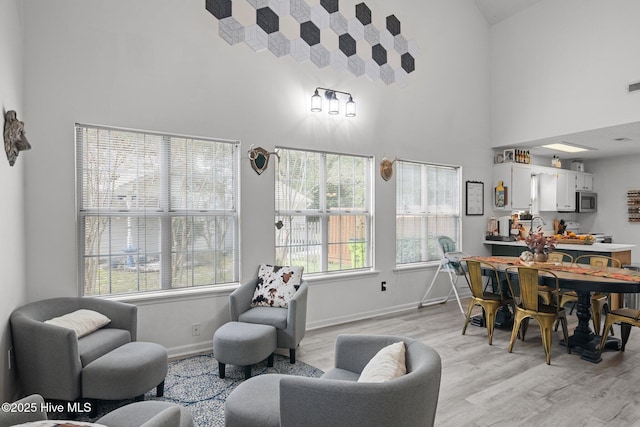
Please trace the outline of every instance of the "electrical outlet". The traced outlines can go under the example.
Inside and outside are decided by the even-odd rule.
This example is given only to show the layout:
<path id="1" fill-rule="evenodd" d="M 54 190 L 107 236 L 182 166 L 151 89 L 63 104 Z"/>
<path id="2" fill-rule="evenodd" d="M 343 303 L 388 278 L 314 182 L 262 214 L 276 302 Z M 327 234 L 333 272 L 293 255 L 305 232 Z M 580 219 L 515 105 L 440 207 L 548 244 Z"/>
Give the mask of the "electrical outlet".
<path id="1" fill-rule="evenodd" d="M 199 336 L 200 334 L 200 323 L 196 323 L 192 324 L 192 336 Z"/>
<path id="2" fill-rule="evenodd" d="M 387 283 L 386 281 L 382 281 L 381 284 L 381 291 L 385 291 L 387 290 L 386 283 Z"/>

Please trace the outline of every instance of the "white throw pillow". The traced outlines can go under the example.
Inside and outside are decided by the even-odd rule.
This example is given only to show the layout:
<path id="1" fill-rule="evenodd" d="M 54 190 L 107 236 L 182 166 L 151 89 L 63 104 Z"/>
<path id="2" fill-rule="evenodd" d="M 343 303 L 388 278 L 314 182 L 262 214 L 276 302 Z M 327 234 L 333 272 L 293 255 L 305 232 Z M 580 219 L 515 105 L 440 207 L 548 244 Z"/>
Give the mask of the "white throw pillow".
<path id="1" fill-rule="evenodd" d="M 251 304 L 252 307 L 261 306 L 287 308 L 289 302 L 296 292 L 300 285 L 303 271 L 303 266 L 278 266 L 262 264 L 259 269 L 258 274 L 258 282 L 256 286 Z"/>
<path id="2" fill-rule="evenodd" d="M 357 382 L 384 382 L 402 376 L 406 374 L 405 354 L 405 345 L 402 341 L 387 346 L 381 349 L 368 363 L 363 370 Z"/>
<path id="3" fill-rule="evenodd" d="M 85 309 L 81 309 L 71 313 L 45 321 L 45 323 L 52 324 L 74 330 L 78 338 L 89 334 L 109 323 L 110 323 L 111 319 L 95 311 Z"/>

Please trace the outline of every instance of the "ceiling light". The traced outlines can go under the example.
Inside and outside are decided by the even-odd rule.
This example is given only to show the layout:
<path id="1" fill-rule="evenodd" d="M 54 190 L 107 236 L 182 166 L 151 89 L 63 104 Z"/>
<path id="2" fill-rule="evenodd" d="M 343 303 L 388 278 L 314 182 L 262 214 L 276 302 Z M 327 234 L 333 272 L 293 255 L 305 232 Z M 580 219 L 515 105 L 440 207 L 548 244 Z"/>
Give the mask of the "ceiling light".
<path id="1" fill-rule="evenodd" d="M 320 90 L 324 92 L 324 96 L 329 102 L 329 108 L 328 113 L 332 115 L 337 115 L 340 111 L 340 102 L 337 96 L 338 93 L 349 97 L 345 105 L 345 117 L 356 117 L 356 105 L 351 94 L 349 93 L 331 89 L 317 87 L 314 92 L 311 98 L 311 112 L 318 112 L 322 111 L 322 98 L 319 93 Z"/>
<path id="2" fill-rule="evenodd" d="M 588 151 L 590 150 L 588 148 L 582 147 L 564 142 L 559 143 L 555 143 L 543 145 L 541 146 L 544 148 L 571 153 L 574 153 Z"/>

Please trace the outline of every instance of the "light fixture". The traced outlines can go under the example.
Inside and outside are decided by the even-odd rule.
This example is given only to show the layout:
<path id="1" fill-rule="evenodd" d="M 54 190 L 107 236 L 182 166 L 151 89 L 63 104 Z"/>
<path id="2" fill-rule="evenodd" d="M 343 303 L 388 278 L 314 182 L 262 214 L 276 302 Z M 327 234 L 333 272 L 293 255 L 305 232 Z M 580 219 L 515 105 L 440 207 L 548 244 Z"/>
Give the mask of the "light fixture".
<path id="1" fill-rule="evenodd" d="M 322 109 L 322 100 L 318 92 L 318 89 L 316 89 L 314 95 L 312 96 L 311 103 L 311 111 L 314 112 L 320 112 Z"/>
<path id="2" fill-rule="evenodd" d="M 335 92 L 336 91 L 333 91 L 331 97 L 329 101 L 329 109 L 328 113 L 332 115 L 335 115 L 339 113 L 339 110 L 340 104 Z"/>
<path id="3" fill-rule="evenodd" d="M 589 151 L 589 148 L 583 147 L 575 144 L 571 144 L 564 141 L 563 142 L 543 145 L 541 147 L 553 150 L 561 151 L 570 153 L 574 153 L 586 151 Z"/>
<path id="4" fill-rule="evenodd" d="M 336 94 L 342 94 L 348 96 L 348 100 L 345 105 L 345 117 L 355 117 L 356 113 L 356 105 L 351 94 L 349 93 L 331 89 L 317 87 L 314 92 L 311 98 L 311 112 L 318 112 L 322 111 L 322 98 L 319 93 L 320 90 L 324 91 L 324 96 L 329 102 L 329 108 L 328 113 L 332 115 L 337 115 L 340 111 L 340 102 Z"/>

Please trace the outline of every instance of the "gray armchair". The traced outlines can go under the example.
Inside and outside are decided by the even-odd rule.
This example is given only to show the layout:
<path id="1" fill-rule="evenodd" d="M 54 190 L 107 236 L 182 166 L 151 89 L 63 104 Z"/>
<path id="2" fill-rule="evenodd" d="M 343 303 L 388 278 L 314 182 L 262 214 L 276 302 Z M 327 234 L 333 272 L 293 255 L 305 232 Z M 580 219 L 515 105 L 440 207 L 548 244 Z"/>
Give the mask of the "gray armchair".
<path id="1" fill-rule="evenodd" d="M 310 427 L 354 427 L 387 426 L 401 427 L 434 426 L 441 379 L 441 358 L 435 350 L 419 341 L 404 337 L 367 335 L 342 335 L 337 338 L 335 353 L 335 367 L 327 372 L 320 378 L 313 378 L 275 374 L 267 374 L 254 377 L 242 383 L 230 394 L 225 404 L 225 426 L 230 427 L 253 425 L 287 427 L 301 426 Z M 383 347 L 403 340 L 406 346 L 405 361 L 408 374 L 385 382 L 357 382 L 363 369 L 369 361 Z"/>
<path id="2" fill-rule="evenodd" d="M 18 376 L 24 393 L 41 395 L 46 399 L 72 401 L 82 397 L 81 374 L 84 367 L 101 356 L 137 338 L 137 306 L 119 302 L 94 298 L 63 297 L 34 302 L 16 309 L 12 314 L 10 320 Z M 85 309 L 96 311 L 110 318 L 111 322 L 103 328 L 79 339 L 73 330 L 45 323 L 46 320 L 78 310 Z"/>
<path id="3" fill-rule="evenodd" d="M 47 414 L 43 409 L 44 399 L 39 395 L 35 394 L 26 397 L 15 402 L 13 402 L 22 406 L 22 408 L 28 408 L 28 410 L 23 409 L 14 411 L 10 411 L 0 410 L 0 427 L 8 427 L 29 422 L 47 420 Z"/>
<path id="4" fill-rule="evenodd" d="M 301 280 L 299 288 L 289 302 L 288 308 L 268 307 L 251 307 L 251 303 L 258 280 L 257 278 L 238 287 L 230 296 L 230 308 L 231 320 L 249 323 L 265 324 L 275 326 L 277 333 L 277 347 L 282 348 L 288 348 L 290 353 L 290 362 L 295 364 L 295 352 L 298 345 L 304 336 L 306 329 L 306 318 L 308 285 L 305 280 Z"/>

